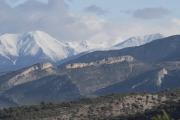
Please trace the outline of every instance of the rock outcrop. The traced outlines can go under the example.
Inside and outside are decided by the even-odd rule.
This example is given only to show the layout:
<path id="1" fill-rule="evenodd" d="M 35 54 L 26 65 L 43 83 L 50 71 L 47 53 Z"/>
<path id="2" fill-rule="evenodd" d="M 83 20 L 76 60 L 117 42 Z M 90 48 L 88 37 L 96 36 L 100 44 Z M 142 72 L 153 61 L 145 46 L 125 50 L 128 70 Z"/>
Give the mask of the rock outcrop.
<path id="1" fill-rule="evenodd" d="M 52 64 L 48 63 L 44 63 L 40 64 L 37 64 L 32 66 L 28 68 L 26 68 L 21 72 L 20 70 L 20 73 L 14 76 L 7 81 L 3 81 L 5 82 L 0 85 L 1 90 L 6 90 L 18 85 L 25 84 L 23 83 L 31 82 L 33 81 L 49 75 L 54 74 L 56 73 L 55 68 Z"/>
<path id="2" fill-rule="evenodd" d="M 96 66 L 106 64 L 113 64 L 123 62 L 130 62 L 134 61 L 134 58 L 131 56 L 120 56 L 118 57 L 110 57 L 106 59 L 98 60 L 100 61 L 95 61 L 88 63 L 75 63 L 66 65 L 66 69 L 75 69 L 87 67 L 92 66 Z"/>

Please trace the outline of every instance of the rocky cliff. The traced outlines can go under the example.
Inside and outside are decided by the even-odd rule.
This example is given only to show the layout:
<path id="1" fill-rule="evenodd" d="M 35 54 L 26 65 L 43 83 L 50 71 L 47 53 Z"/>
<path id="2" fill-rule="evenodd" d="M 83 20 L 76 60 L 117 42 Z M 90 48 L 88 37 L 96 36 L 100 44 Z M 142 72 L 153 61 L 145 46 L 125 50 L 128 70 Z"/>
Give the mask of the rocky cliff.
<path id="1" fill-rule="evenodd" d="M 98 60 L 100 61 L 95 61 L 87 63 L 75 63 L 66 65 L 66 69 L 75 69 L 82 68 L 86 67 L 95 66 L 106 64 L 112 64 L 124 62 L 133 62 L 135 59 L 131 56 L 120 56 L 116 57 L 110 57 L 106 59 Z"/>

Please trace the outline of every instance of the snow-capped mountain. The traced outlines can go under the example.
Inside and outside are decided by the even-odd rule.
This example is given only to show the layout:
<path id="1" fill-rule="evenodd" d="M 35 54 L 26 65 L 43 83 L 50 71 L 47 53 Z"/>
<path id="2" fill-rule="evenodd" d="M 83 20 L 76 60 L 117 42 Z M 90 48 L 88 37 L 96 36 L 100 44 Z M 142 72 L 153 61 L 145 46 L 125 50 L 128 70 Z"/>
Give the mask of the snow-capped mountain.
<path id="1" fill-rule="evenodd" d="M 88 41 L 84 40 L 82 41 L 72 41 L 67 43 L 68 45 L 69 46 L 75 50 L 77 54 L 78 53 L 85 52 L 90 50 L 91 49 L 89 44 Z"/>
<path id="2" fill-rule="evenodd" d="M 62 60 L 71 56 L 84 52 L 100 50 L 107 50 L 105 49 L 93 47 L 95 45 L 90 42 L 85 40 L 81 41 L 76 41 L 66 42 L 57 40 L 46 33 L 41 31 L 32 31 L 34 32 L 29 32 L 21 34 L 6 34 L 0 35 L 0 75 L 2 71 L 3 72 L 29 66 L 33 64 L 44 62 L 58 63 Z M 150 34 L 152 35 L 148 35 L 141 37 L 133 37 L 127 40 L 112 47 L 111 49 L 120 49 L 128 47 L 137 46 L 139 46 L 150 42 L 157 39 L 163 38 L 164 37 L 160 34 Z M 106 48 L 109 49 L 109 46 Z"/>
<path id="3" fill-rule="evenodd" d="M 95 42 L 91 41 L 83 40 L 81 41 L 73 41 L 67 42 L 68 46 L 69 46 L 75 50 L 77 54 L 78 53 L 82 53 L 87 52 L 85 53 L 96 51 L 100 51 L 109 50 L 109 47 L 112 47 L 110 45 L 105 43 L 106 44 L 101 44 L 104 42 L 100 43 L 99 41 Z"/>
<path id="4" fill-rule="evenodd" d="M 51 62 L 55 63 L 59 61 L 75 54 L 75 52 L 73 48 L 62 42 L 57 40 L 46 33 L 41 31 L 32 31 L 34 32 L 30 32 L 22 34 L 4 34 L 0 36 L 0 62 L 1 60 L 0 67 L 1 65 L 0 72 L 2 67 L 3 71 L 10 70 L 17 68 L 25 67 L 36 63 L 43 62 Z"/>
<path id="5" fill-rule="evenodd" d="M 163 38 L 165 37 L 161 34 L 151 34 L 149 35 L 142 36 L 132 37 L 130 38 L 120 43 L 119 43 L 112 47 L 112 49 L 121 49 L 125 48 L 130 47 L 140 46 L 153 41 L 159 39 Z"/>

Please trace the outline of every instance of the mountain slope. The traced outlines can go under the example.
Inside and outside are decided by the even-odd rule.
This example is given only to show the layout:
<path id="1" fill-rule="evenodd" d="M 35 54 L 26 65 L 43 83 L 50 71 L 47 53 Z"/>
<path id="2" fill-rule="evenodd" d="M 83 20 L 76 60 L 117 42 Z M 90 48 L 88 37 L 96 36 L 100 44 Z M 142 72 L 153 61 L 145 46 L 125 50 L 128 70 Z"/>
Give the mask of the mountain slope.
<path id="1" fill-rule="evenodd" d="M 150 62 L 150 63 L 154 62 L 173 61 L 175 61 L 180 60 L 180 56 L 178 52 L 180 51 L 180 35 L 174 35 L 176 36 L 172 36 L 165 38 L 159 39 L 144 45 L 136 47 L 127 48 L 119 50 L 115 50 L 99 51 L 92 52 L 81 56 L 77 58 L 67 62 L 67 64 L 72 63 L 78 63 L 89 62 L 104 59 L 110 57 L 120 56 L 129 55 L 141 61 L 146 62 Z"/>
<path id="2" fill-rule="evenodd" d="M 49 75 L 36 80 L 37 81 L 28 82 L 23 84 L 17 85 L 11 89 L 8 90 L 4 92 L 2 96 L 8 96 L 8 98 L 18 105 L 29 105 L 41 103 L 42 101 L 47 102 L 52 102 L 56 103 L 62 101 L 69 101 L 77 99 L 79 99 L 81 96 L 79 91 L 75 84 L 73 84 L 71 80 L 66 76 L 53 75 Z"/>
<path id="3" fill-rule="evenodd" d="M 127 56 L 119 56 L 121 57 L 117 57 L 106 59 L 108 60 L 103 59 L 98 61 L 92 61 L 89 63 L 70 64 L 66 65 L 64 69 L 62 68 L 64 67 L 59 67 L 60 72 L 61 74 L 63 73 L 68 75 L 71 79 L 78 87 L 82 95 L 86 96 L 100 89 L 116 83 L 124 81 L 127 79 L 132 77 L 143 73 L 148 70 L 153 69 L 151 65 L 145 64 L 141 62 L 131 58 L 130 56 L 126 57 Z"/>
<path id="4" fill-rule="evenodd" d="M 11 72 L 7 74 L 1 76 L 0 79 L 0 90 L 1 92 L 7 90 L 16 86 L 19 85 L 30 82 L 35 81 L 43 77 L 51 75 L 55 75 L 56 73 L 56 69 L 52 64 L 48 63 L 41 63 L 40 65 L 40 63 L 29 67 L 21 69 L 22 70 L 18 70 L 14 72 Z"/>
<path id="5" fill-rule="evenodd" d="M 77 99 L 81 97 L 79 90 L 69 77 L 66 75 L 58 73 L 58 71 L 56 67 L 49 63 L 40 63 L 17 71 L 11 72 L 1 76 L 0 79 L 0 107 L 5 106 L 21 105 L 30 104 L 37 104 L 43 101 L 48 102 L 52 102 L 67 101 Z M 6 100 L 7 102 L 3 101 Z"/>
<path id="6" fill-rule="evenodd" d="M 1 61 L 0 65 L 3 69 L 3 71 L 11 70 L 28 66 L 36 63 L 45 62 L 54 62 L 54 63 L 66 58 L 75 54 L 74 49 L 70 48 L 69 46 L 62 42 L 61 42 L 50 36 L 46 33 L 39 31 L 35 31 L 33 32 L 26 33 L 22 34 L 5 34 L 1 36 L 0 37 L 0 61 Z M 2 69 L 0 69 L 1 73 L 2 71 Z"/>
<path id="7" fill-rule="evenodd" d="M 164 69 L 158 69 L 149 71 L 137 76 L 131 78 L 126 80 L 127 81 L 120 82 L 113 85 L 109 86 L 97 91 L 96 92 L 95 94 L 99 95 L 103 95 L 115 93 L 123 93 L 140 92 L 146 92 L 150 93 L 169 89 L 176 89 L 180 87 L 180 85 L 179 81 L 180 77 L 179 72 L 180 74 L 180 69 L 173 70 L 171 70 L 163 68 Z M 180 68 L 180 64 L 179 67 Z"/>
<path id="8" fill-rule="evenodd" d="M 38 98 L 38 96 L 49 101 L 55 101 L 56 96 L 58 96 L 58 100 L 65 100 L 66 96 L 70 94 L 70 98 L 67 97 L 67 99 L 77 99 L 81 96 L 84 97 L 89 97 L 104 94 L 113 93 L 114 91 L 123 92 L 130 92 L 135 91 L 142 92 L 146 91 L 151 92 L 156 92 L 160 90 L 175 88 L 180 87 L 178 80 L 180 79 L 179 72 L 180 74 L 180 62 L 178 62 L 180 59 L 179 53 L 180 49 L 180 36 L 177 35 L 157 40 L 147 44 L 141 46 L 119 50 L 103 51 L 98 51 L 81 55 L 72 59 L 57 67 L 55 67 L 51 64 L 47 65 L 49 67 L 41 67 L 46 65 L 35 65 L 16 71 L 6 74 L 0 77 L 0 97 L 6 98 L 10 98 L 10 101 L 16 101 L 17 99 L 22 103 L 28 103 L 28 98 L 32 96 L 31 100 L 33 104 L 43 99 Z M 77 92 L 74 95 L 74 91 L 79 91 Z M 71 86 L 74 89 L 70 89 Z M 45 93 L 42 91 L 46 91 Z"/>
<path id="9" fill-rule="evenodd" d="M 118 44 L 112 47 L 112 49 L 121 49 L 129 47 L 133 47 L 143 45 L 151 42 L 155 40 L 164 38 L 163 35 L 159 34 L 152 34 L 143 36 L 132 37 L 126 40 L 125 41 Z"/>

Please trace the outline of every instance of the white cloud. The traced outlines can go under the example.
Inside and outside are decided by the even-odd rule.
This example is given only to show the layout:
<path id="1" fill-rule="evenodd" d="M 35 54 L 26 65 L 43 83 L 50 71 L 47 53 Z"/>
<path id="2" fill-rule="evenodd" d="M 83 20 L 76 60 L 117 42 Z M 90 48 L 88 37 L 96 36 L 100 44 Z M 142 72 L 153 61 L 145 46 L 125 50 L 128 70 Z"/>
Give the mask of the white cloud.
<path id="1" fill-rule="evenodd" d="M 113 43 L 113 39 L 116 39 L 117 34 L 116 36 L 113 32 L 114 27 L 109 27 L 111 23 L 99 17 L 94 15 L 84 16 L 80 16 L 70 12 L 68 9 L 67 3 L 62 0 L 53 0 L 49 1 L 49 4 L 42 4 L 34 0 L 30 0 L 23 4 L 19 5 L 14 8 L 11 8 L 6 5 L 0 6 L 0 17 L 1 15 L 0 23 L 1 29 L 0 27 L 0 32 L 2 33 L 6 33 L 8 32 L 13 33 L 17 33 L 26 32 L 34 30 L 41 30 L 47 32 L 51 35 L 59 39 L 59 40 L 70 41 L 86 40 L 90 42 L 91 43 L 101 46 L 102 44 L 98 44 L 102 42 L 106 44 L 110 42 Z M 0 2 L 0 4 L 2 3 L 4 2 Z"/>

